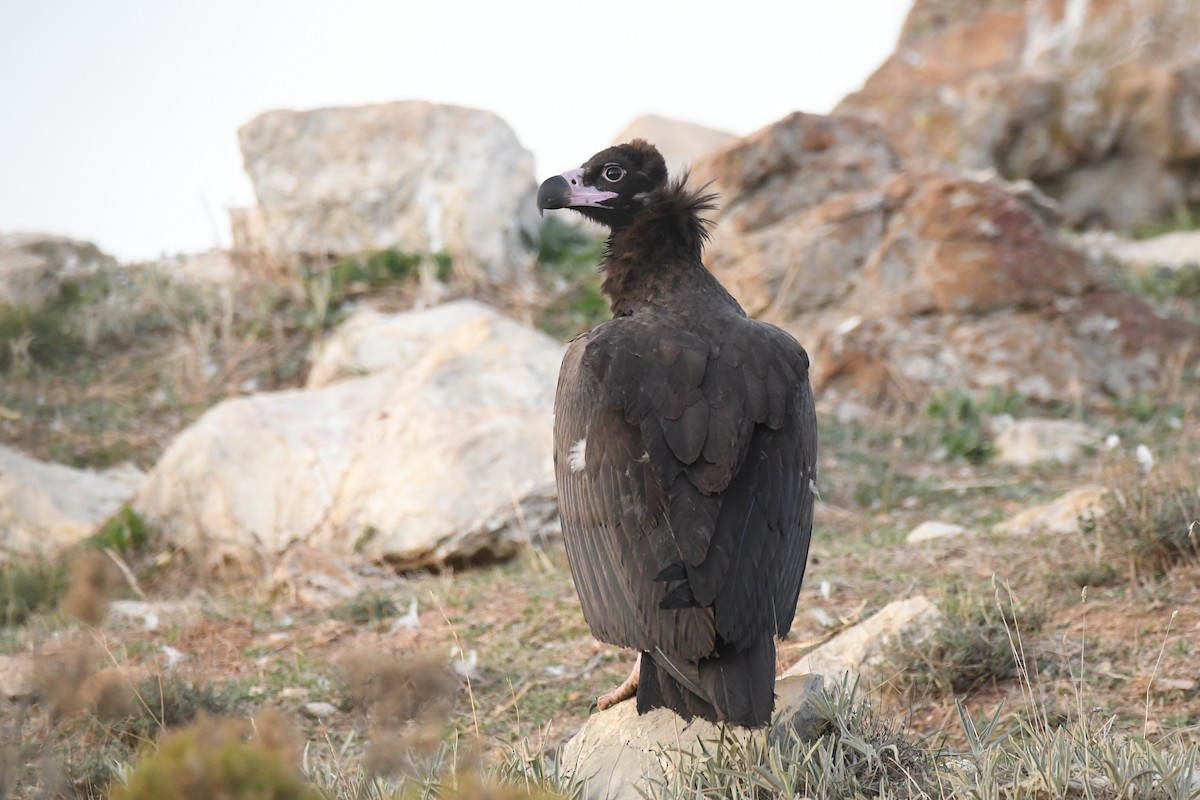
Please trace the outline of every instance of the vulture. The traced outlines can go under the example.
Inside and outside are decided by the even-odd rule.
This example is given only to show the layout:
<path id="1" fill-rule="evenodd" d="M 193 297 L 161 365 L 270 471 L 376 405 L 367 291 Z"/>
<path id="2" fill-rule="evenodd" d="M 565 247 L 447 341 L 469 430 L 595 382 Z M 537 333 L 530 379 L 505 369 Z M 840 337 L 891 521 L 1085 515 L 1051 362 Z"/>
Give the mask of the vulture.
<path id="1" fill-rule="evenodd" d="M 766 726 L 774 709 L 776 637 L 786 635 L 794 616 L 809 548 L 816 488 L 817 427 L 806 352 L 787 331 L 750 317 L 701 262 L 710 224 L 701 214 L 714 208 L 715 195 L 688 187 L 688 175 L 670 182 L 664 160 L 653 145 L 638 139 L 602 150 L 581 166 L 542 182 L 537 194 L 538 210 L 571 208 L 610 230 L 600 267 L 613 318 L 569 341 L 555 396 L 554 460 L 566 554 L 585 618 L 595 638 L 639 652 L 630 678 L 596 702 L 601 710 L 635 695 L 639 714 L 663 706 L 682 716 L 747 727 Z"/>

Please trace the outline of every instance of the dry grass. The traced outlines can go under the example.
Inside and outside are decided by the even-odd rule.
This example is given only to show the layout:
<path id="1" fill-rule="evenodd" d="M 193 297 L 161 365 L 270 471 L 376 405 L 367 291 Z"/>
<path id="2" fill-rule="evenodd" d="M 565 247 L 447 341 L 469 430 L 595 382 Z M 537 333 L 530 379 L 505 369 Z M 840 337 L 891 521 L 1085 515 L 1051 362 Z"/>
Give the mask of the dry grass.
<path id="1" fill-rule="evenodd" d="M 1179 524 L 1193 513 L 1200 437 L 1193 386 L 1181 380 L 1168 397 L 1130 399 L 1112 419 L 1078 408 L 1034 409 L 1013 398 L 967 400 L 949 393 L 943 410 L 856 427 L 822 418 L 821 509 L 799 615 L 780 656 L 790 660 L 895 598 L 923 592 L 939 601 L 951 620 L 926 647 L 893 654 L 895 682 L 886 692 L 843 693 L 827 699 L 834 730 L 818 742 L 764 741 L 748 748 L 728 747 L 691 767 L 688 788 L 660 787 L 653 797 L 931 796 L 936 797 L 1187 796 L 1200 717 L 1195 631 L 1200 629 L 1200 567 Z M 556 774 L 555 752 L 588 716 L 593 699 L 625 676 L 631 655 L 592 640 L 580 613 L 560 546 L 528 551 L 511 561 L 456 573 L 385 576 L 369 571 L 364 593 L 332 612 L 271 595 L 252 574 L 217 584 L 197 567 L 160 557 L 152 534 L 123 516 L 91 543 L 123 556 L 161 618 L 155 627 L 101 612 L 130 582 L 102 549 L 73 564 L 66 596 L 53 580 L 14 580 L 11 566 L 0 571 L 6 615 L 0 651 L 22 659 L 38 652 L 36 691 L 0 709 L 0 795 L 16 797 L 106 797 L 114 775 L 132 784 L 138 765 L 230 752 L 290 780 L 299 761 L 302 793 L 351 798 L 558 797 L 577 791 Z M 0 435 L 37 456 L 96 466 L 130 456 L 147 467 L 175 433 L 216 400 L 237 392 L 297 385 L 312 336 L 337 316 L 336 298 L 313 288 L 262 285 L 231 293 L 174 284 L 137 273 L 82 319 L 78 334 L 88 357 L 65 368 L 28 363 L 0 384 Z M 1072 466 L 1043 466 L 1020 472 L 971 455 L 985 452 L 987 414 L 1010 411 L 1085 417 L 1124 443 Z M 989 532 L 995 522 L 1084 482 L 1111 481 L 1114 507 L 1085 534 L 1014 539 Z M 588 321 L 588 289 L 574 264 L 546 272 L 530 315 L 564 334 Z M 905 531 L 930 518 L 963 523 L 976 535 L 918 546 L 904 544 Z M 1148 475 L 1133 464 L 1137 443 L 1150 447 L 1159 461 Z M 415 628 L 391 623 L 415 599 L 421 611 Z M 240 720 L 190 728 L 201 712 Z M 996 603 L 996 586 L 1009 587 L 1022 603 Z M 167 612 L 167 600 L 186 600 L 183 611 Z M 568 237 L 559 250 L 589 247 Z M 314 717 L 313 701 L 333 706 Z"/>

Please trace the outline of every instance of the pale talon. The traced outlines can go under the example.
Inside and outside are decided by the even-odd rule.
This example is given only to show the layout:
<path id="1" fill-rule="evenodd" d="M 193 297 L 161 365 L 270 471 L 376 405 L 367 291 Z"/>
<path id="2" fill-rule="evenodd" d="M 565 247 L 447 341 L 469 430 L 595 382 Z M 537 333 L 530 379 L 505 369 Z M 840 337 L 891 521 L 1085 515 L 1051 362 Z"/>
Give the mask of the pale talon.
<path id="1" fill-rule="evenodd" d="M 597 708 L 602 711 L 635 696 L 639 680 L 641 655 L 639 654 L 630 675 L 612 691 L 602 695 L 597 700 Z"/>

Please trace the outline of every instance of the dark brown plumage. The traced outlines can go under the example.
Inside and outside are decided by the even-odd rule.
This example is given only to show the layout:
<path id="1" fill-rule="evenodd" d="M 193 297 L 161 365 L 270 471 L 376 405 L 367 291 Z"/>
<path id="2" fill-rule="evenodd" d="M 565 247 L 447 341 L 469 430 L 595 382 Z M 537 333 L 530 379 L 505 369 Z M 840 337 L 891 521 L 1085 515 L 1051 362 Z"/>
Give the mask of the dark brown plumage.
<path id="1" fill-rule="evenodd" d="M 572 208 L 611 229 L 601 269 L 614 318 L 571 340 L 562 364 L 555 404 L 555 462 L 566 551 L 586 620 L 596 638 L 641 652 L 636 675 L 638 712 L 666 706 L 682 715 L 746 726 L 766 725 L 774 706 L 775 640 L 790 628 L 805 567 L 813 514 L 817 436 L 807 354 L 791 335 L 771 325 L 750 319 L 700 261 L 708 224 L 699 216 L 715 199 L 668 179 L 663 157 L 650 144 L 639 140 L 601 151 L 581 167 L 545 181 L 538 193 L 539 208 Z"/>

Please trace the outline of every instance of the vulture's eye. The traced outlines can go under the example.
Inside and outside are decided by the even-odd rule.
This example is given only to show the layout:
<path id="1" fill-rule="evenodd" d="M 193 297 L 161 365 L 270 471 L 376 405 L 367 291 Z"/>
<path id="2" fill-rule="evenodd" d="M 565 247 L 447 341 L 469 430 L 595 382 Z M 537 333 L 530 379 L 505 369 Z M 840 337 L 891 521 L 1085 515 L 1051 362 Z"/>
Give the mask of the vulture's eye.
<path id="1" fill-rule="evenodd" d="M 607 164 L 604 168 L 602 172 L 604 179 L 611 183 L 619 182 L 625 176 L 626 172 L 623 168 L 615 164 Z"/>

